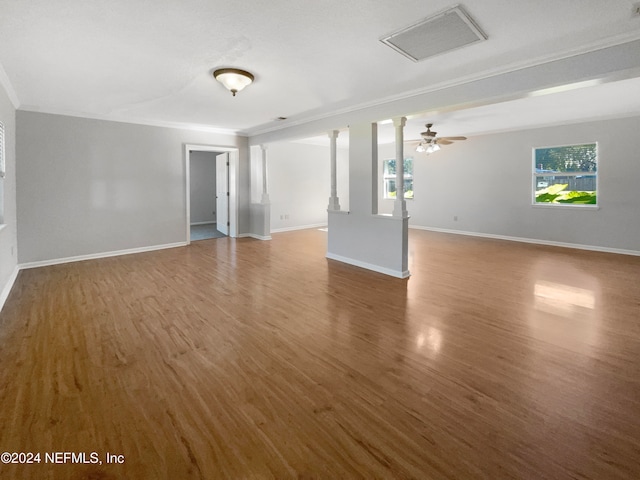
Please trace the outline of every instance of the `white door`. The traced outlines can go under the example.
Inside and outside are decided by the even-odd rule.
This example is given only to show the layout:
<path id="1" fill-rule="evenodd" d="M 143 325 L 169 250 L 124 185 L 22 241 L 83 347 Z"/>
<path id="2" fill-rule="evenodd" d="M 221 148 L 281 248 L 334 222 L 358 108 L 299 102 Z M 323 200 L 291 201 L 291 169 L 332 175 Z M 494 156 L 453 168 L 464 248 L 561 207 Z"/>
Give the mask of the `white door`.
<path id="1" fill-rule="evenodd" d="M 216 190 L 217 230 L 226 235 L 229 235 L 228 221 L 229 223 L 229 153 L 224 153 L 216 156 Z"/>

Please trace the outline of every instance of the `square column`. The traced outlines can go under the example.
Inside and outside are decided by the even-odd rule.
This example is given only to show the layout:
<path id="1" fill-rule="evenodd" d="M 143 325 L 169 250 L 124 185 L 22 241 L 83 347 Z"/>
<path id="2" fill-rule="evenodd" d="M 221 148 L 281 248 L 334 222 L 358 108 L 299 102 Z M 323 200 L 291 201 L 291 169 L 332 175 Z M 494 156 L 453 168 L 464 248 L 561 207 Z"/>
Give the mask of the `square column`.
<path id="1" fill-rule="evenodd" d="M 260 147 L 262 156 L 262 171 L 263 189 L 261 201 L 262 205 L 266 205 L 270 204 L 270 201 L 267 188 L 268 187 L 267 174 L 267 146 L 261 143 Z"/>
<path id="2" fill-rule="evenodd" d="M 341 208 L 339 203 L 339 199 L 337 195 L 337 139 L 339 132 L 338 130 L 334 130 L 329 133 L 331 151 L 330 152 L 331 178 L 331 190 L 328 208 L 329 211 L 340 211 Z"/>
<path id="3" fill-rule="evenodd" d="M 393 122 L 395 129 L 396 157 L 396 199 L 394 204 L 393 217 L 408 218 L 408 213 L 406 207 L 406 201 L 404 197 L 404 145 L 403 130 L 406 123 L 406 117 L 393 118 Z"/>

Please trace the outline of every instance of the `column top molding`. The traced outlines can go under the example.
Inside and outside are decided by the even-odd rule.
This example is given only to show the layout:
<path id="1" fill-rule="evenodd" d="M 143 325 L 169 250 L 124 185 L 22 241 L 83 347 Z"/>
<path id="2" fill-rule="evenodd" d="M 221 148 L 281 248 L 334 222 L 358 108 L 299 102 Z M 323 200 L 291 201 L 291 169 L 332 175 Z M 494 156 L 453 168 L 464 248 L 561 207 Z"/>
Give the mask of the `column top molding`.
<path id="1" fill-rule="evenodd" d="M 404 127 L 406 124 L 406 117 L 397 117 L 393 119 L 393 123 L 395 127 Z"/>
<path id="2" fill-rule="evenodd" d="M 328 134 L 329 138 L 337 138 L 339 134 L 339 130 L 331 130 L 333 131 L 329 131 Z"/>

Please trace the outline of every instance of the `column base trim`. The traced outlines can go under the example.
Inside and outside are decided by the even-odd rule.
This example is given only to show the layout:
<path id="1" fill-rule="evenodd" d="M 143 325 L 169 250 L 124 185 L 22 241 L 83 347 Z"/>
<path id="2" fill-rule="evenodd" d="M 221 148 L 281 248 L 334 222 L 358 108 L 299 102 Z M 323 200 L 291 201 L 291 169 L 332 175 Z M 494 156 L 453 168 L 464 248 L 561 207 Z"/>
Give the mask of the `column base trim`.
<path id="1" fill-rule="evenodd" d="M 337 261 L 383 274 L 402 279 L 408 278 L 410 275 L 410 270 L 403 271 L 390 269 L 358 260 L 327 252 L 326 257 L 328 259 Z"/>

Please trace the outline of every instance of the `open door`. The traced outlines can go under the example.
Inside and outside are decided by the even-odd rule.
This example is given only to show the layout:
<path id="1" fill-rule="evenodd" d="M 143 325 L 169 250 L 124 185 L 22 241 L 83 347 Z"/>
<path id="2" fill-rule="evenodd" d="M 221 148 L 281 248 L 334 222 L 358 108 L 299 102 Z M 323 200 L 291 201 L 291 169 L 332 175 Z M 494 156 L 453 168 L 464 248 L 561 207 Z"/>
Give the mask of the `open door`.
<path id="1" fill-rule="evenodd" d="M 238 181 L 239 153 L 238 149 L 222 146 L 185 144 L 185 190 L 186 194 L 185 203 L 185 223 L 187 244 L 191 244 L 191 185 L 190 178 L 191 166 L 190 155 L 194 152 L 214 152 L 214 156 L 216 168 L 216 209 L 217 231 L 232 238 L 238 237 Z"/>
<path id="2" fill-rule="evenodd" d="M 216 156 L 216 200 L 217 222 L 216 229 L 220 232 L 226 235 L 229 235 L 229 152 L 224 153 Z"/>

